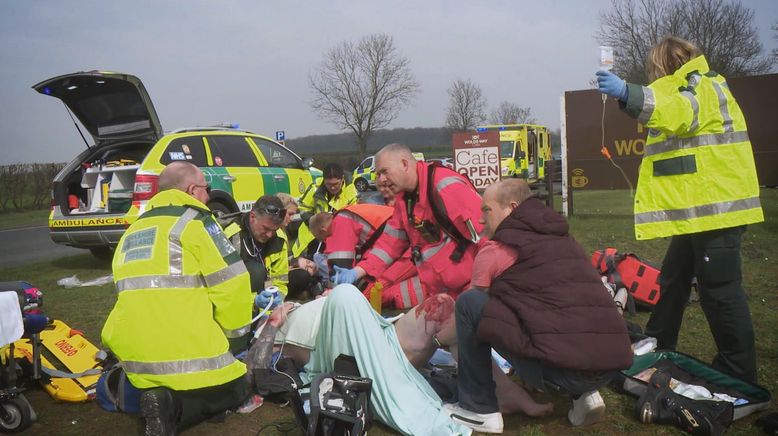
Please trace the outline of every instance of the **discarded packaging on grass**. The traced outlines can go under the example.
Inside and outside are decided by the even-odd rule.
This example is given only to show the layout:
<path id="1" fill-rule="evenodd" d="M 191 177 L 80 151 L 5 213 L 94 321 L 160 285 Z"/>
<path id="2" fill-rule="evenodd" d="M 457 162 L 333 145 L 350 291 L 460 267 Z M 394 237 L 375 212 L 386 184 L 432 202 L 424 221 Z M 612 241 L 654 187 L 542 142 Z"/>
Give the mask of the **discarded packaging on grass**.
<path id="1" fill-rule="evenodd" d="M 104 276 L 83 282 L 78 279 L 77 275 L 72 276 L 63 278 L 57 281 L 58 285 L 66 288 L 83 287 L 98 286 L 102 286 L 113 282 L 113 278 L 112 273 L 108 275 Z"/>

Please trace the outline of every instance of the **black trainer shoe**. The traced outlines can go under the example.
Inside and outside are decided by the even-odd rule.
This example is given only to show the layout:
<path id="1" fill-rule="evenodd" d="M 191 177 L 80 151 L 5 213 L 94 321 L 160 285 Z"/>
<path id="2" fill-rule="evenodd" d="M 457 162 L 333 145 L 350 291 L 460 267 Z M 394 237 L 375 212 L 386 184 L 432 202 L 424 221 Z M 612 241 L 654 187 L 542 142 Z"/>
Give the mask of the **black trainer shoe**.
<path id="1" fill-rule="evenodd" d="M 172 394 L 167 388 L 155 388 L 143 392 L 140 400 L 141 414 L 145 421 L 145 425 L 144 436 L 170 436 L 176 434 L 176 428 L 175 407 Z"/>
<path id="2" fill-rule="evenodd" d="M 639 399 L 637 403 L 638 419 L 644 423 L 671 424 L 675 425 L 689 433 L 697 435 L 722 435 L 733 419 L 733 406 L 730 402 L 722 401 L 692 400 L 673 392 L 669 386 L 670 376 L 662 371 L 657 371 L 650 379 L 647 390 Z"/>

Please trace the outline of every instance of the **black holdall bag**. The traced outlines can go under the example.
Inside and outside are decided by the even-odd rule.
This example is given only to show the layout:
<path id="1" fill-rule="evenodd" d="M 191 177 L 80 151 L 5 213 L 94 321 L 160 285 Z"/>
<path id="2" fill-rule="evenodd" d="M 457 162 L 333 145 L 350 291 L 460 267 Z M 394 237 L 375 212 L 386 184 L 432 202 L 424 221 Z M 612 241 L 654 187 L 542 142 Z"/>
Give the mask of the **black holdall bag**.
<path id="1" fill-rule="evenodd" d="M 365 435 L 372 424 L 372 415 L 370 411 L 370 399 L 372 388 L 372 379 L 360 377 L 355 359 L 350 356 L 340 355 L 335 362 L 333 372 L 321 374 L 314 378 L 310 387 L 310 415 L 308 419 L 307 436 L 334 436 L 347 435 L 352 436 Z"/>

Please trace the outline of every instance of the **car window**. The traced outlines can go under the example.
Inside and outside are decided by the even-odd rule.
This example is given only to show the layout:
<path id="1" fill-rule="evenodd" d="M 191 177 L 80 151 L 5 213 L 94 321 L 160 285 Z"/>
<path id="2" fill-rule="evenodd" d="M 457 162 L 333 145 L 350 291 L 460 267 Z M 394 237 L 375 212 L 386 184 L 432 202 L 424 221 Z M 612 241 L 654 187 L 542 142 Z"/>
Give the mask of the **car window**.
<path id="1" fill-rule="evenodd" d="M 189 136 L 172 140 L 167 147 L 160 160 L 164 166 L 174 161 L 188 161 L 199 167 L 203 167 L 207 166 L 207 161 L 203 141 L 201 136 Z"/>
<path id="2" fill-rule="evenodd" d="M 298 160 L 292 153 L 275 143 L 258 138 L 253 138 L 254 141 L 267 161 L 269 166 L 288 168 L 296 168 L 301 169 L 302 167 Z"/>
<path id="3" fill-rule="evenodd" d="M 245 137 L 239 136 L 220 136 L 215 135 L 206 137 L 208 141 L 215 166 L 236 167 L 256 167 L 260 164 Z"/>

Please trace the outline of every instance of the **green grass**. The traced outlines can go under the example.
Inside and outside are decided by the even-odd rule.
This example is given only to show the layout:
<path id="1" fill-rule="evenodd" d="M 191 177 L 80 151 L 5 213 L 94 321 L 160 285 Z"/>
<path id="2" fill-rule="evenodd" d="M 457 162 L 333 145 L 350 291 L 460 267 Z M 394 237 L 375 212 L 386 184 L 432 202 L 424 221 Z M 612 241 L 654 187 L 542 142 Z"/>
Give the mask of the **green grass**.
<path id="1" fill-rule="evenodd" d="M 31 226 L 46 225 L 50 211 L 49 209 L 41 209 L 39 210 L 9 211 L 0 213 L 0 230 L 4 229 Z"/>
<path id="2" fill-rule="evenodd" d="M 750 226 L 742 245 L 744 283 L 748 296 L 756 333 L 760 384 L 772 392 L 778 391 L 778 298 L 775 283 L 778 273 L 778 223 L 774 219 L 778 214 L 778 190 L 766 189 L 762 191 L 762 202 L 768 222 Z M 0 268 L 0 280 L 28 280 L 45 291 L 45 312 L 51 317 L 64 320 L 99 345 L 99 332 L 115 300 L 113 286 L 67 289 L 56 286 L 56 280 L 75 274 L 84 281 L 110 273 L 110 263 L 98 261 L 86 254 L 22 267 Z M 631 201 L 628 193 L 621 191 L 574 192 L 574 215 L 570 220 L 571 232 L 588 252 L 605 247 L 615 247 L 622 251 L 633 252 L 650 261 L 660 263 L 669 240 L 635 241 L 632 228 Z M 564 398 L 536 394 L 537 399 L 555 402 L 555 412 L 547 418 L 531 418 L 521 415 L 505 416 L 506 434 L 546 435 L 569 434 L 682 434 L 673 427 L 642 425 L 634 417 L 634 398 L 605 389 L 603 393 L 609 412 L 607 421 L 584 429 L 572 429 L 566 422 L 567 402 Z M 81 404 L 56 403 L 40 390 L 34 390 L 27 395 L 39 415 L 39 422 L 28 432 L 38 434 L 125 434 L 138 432 L 138 421 L 130 416 L 104 412 L 93 403 Z M 201 424 L 187 434 L 255 434 L 260 427 L 270 422 L 293 420 L 291 410 L 269 403 L 252 414 L 231 416 L 224 424 Z M 686 311 L 678 349 L 709 362 L 716 352 L 705 318 L 698 304 L 692 304 Z M 752 425 L 756 417 L 752 416 L 738 421 L 731 427 L 729 434 L 760 434 Z M 640 311 L 631 320 L 644 326 L 649 314 Z M 379 425 L 369 433 L 379 435 L 394 434 L 384 426 Z"/>

